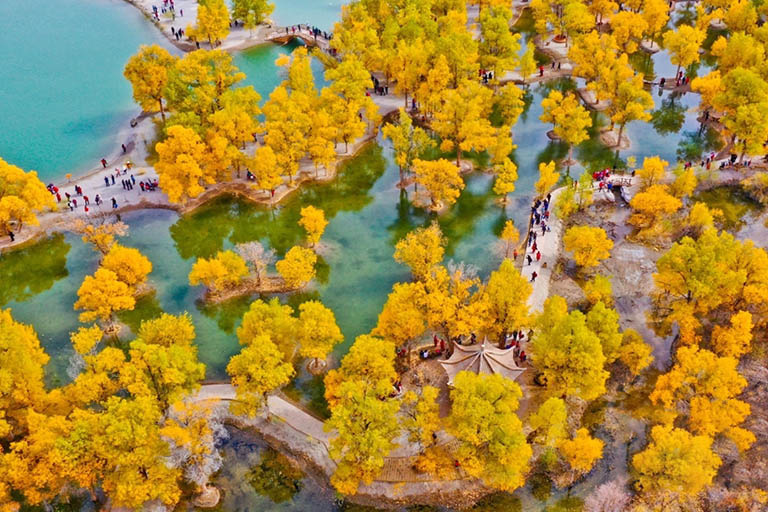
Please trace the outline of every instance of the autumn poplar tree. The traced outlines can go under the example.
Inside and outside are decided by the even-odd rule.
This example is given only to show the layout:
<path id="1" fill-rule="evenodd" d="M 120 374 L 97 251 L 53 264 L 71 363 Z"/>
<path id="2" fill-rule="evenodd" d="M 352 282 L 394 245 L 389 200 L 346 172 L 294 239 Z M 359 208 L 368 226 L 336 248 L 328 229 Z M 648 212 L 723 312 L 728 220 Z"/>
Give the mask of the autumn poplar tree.
<path id="1" fill-rule="evenodd" d="M 130 58 L 124 69 L 124 76 L 131 83 L 133 90 L 133 98 L 145 112 L 160 112 L 163 122 L 166 122 L 164 102 L 170 74 L 173 72 L 177 59 L 159 45 L 142 45 L 138 53 Z"/>
<path id="2" fill-rule="evenodd" d="M 539 196 L 545 196 L 559 180 L 560 176 L 556 169 L 554 160 L 547 163 L 543 162 L 539 163 L 539 180 L 535 183 L 535 188 Z"/>
<path id="3" fill-rule="evenodd" d="M 398 262 L 406 265 L 410 268 L 413 275 L 417 280 L 425 280 L 432 269 L 443 260 L 445 240 L 437 222 L 427 227 L 421 227 L 407 234 L 405 238 L 398 241 L 395 247 L 394 259 Z"/>
<path id="4" fill-rule="evenodd" d="M 669 51 L 671 63 L 677 65 L 676 77 L 679 72 L 681 67 L 687 67 L 699 61 L 700 57 L 699 50 L 706 36 L 705 31 L 693 26 L 683 24 L 678 27 L 677 31 L 668 31 L 664 34 L 663 43 L 664 47 Z"/>
<path id="5" fill-rule="evenodd" d="M 198 134 L 193 130 L 180 125 L 175 125 L 168 128 L 168 138 L 164 141 L 157 144 L 158 161 L 155 165 L 161 187 L 168 195 L 170 201 L 176 203 L 184 203 L 190 198 L 196 197 L 204 191 L 203 183 L 213 184 L 215 180 L 205 174 L 203 163 L 206 147 Z"/>
<path id="6" fill-rule="evenodd" d="M 572 226 L 566 232 L 563 238 L 565 250 L 573 253 L 574 260 L 579 266 L 586 267 L 593 267 L 598 265 L 602 261 L 610 256 L 610 251 L 613 247 L 613 241 L 608 238 L 604 229 L 598 227 L 586 226 Z"/>
<path id="7" fill-rule="evenodd" d="M 243 258 L 231 250 L 217 252 L 216 256 L 208 259 L 204 258 L 200 258 L 195 262 L 189 275 L 189 281 L 192 286 L 203 284 L 210 290 L 215 293 L 220 293 L 239 284 L 248 274 L 248 268 Z"/>
<path id="8" fill-rule="evenodd" d="M 706 436 L 692 435 L 685 430 L 668 426 L 655 426 L 651 431 L 651 441 L 645 450 L 633 456 L 632 464 L 639 474 L 637 486 L 641 492 L 650 494 L 671 492 L 683 495 L 695 495 L 711 484 L 722 461 L 711 449 L 712 440 Z"/>
<path id="9" fill-rule="evenodd" d="M 417 182 L 424 186 L 429 193 L 431 201 L 430 209 L 434 210 L 438 210 L 446 206 L 450 206 L 456 202 L 465 185 L 458 166 L 445 159 L 440 159 L 431 161 L 416 159 L 413 163 L 413 171 L 416 177 Z"/>
<path id="10" fill-rule="evenodd" d="M 300 345 L 299 354 L 303 357 L 311 358 L 313 366 L 317 368 L 321 359 L 325 359 L 336 344 L 340 343 L 344 338 L 337 324 L 333 311 L 326 307 L 318 301 L 306 301 L 299 306 L 299 332 L 297 337 Z"/>
<path id="11" fill-rule="evenodd" d="M 590 114 L 580 103 L 574 94 L 570 93 L 564 94 L 556 89 L 553 89 L 548 96 L 542 100 L 542 106 L 543 112 L 539 119 L 543 122 L 552 123 L 554 135 L 567 143 L 569 147 L 568 162 L 569 167 L 573 160 L 573 147 L 590 138 L 587 131 L 592 125 L 592 120 Z"/>
<path id="12" fill-rule="evenodd" d="M 425 152 L 433 147 L 435 143 L 425 130 L 417 126 L 414 126 L 411 117 L 404 109 L 400 109 L 398 121 L 396 124 L 390 123 L 385 125 L 382 129 L 383 136 L 391 140 L 395 154 L 395 159 L 400 171 L 400 183 L 404 185 L 405 175 L 411 168 L 415 160 L 423 157 Z"/>
<path id="13" fill-rule="evenodd" d="M 315 277 L 315 265 L 317 261 L 317 255 L 310 249 L 298 246 L 293 246 L 286 254 L 284 258 L 276 263 L 276 268 L 278 272 L 284 280 L 286 285 L 289 289 L 298 289 L 303 287 Z"/>
<path id="14" fill-rule="evenodd" d="M 546 383 L 548 393 L 553 396 L 576 395 L 585 400 L 591 400 L 601 395 L 605 390 L 605 382 L 609 374 L 604 370 L 605 358 L 599 338 L 588 328 L 585 315 L 578 311 L 568 312 L 565 300 L 557 295 L 546 299 L 543 310 L 536 323 L 531 349 L 533 362 L 542 373 Z"/>
<path id="15" fill-rule="evenodd" d="M 508 259 L 504 259 L 498 269 L 491 274 L 484 291 L 488 306 L 488 313 L 490 321 L 490 332 L 498 338 L 500 342 L 504 342 L 508 333 L 520 330 L 530 325 L 530 320 L 528 308 L 528 300 L 533 288 L 514 266 L 513 262 Z"/>
<path id="16" fill-rule="evenodd" d="M 510 491 L 524 485 L 532 450 L 523 433 L 522 424 L 516 413 L 522 393 L 517 383 L 498 374 L 488 375 L 463 371 L 458 373 L 454 379 L 454 387 L 450 394 L 452 403 L 451 412 L 447 420 L 447 430 L 461 442 L 454 455 L 468 474 L 499 490 Z"/>
<path id="17" fill-rule="evenodd" d="M 75 309 L 81 309 L 85 311 L 79 315 L 80 322 L 88 322 L 99 320 L 103 322 L 106 328 L 111 328 L 114 313 L 124 310 L 133 310 L 135 306 L 135 300 L 133 291 L 129 285 L 119 279 L 116 273 L 105 268 L 99 268 L 93 275 L 86 276 L 77 293 L 78 299 L 74 305 Z"/>
<path id="18" fill-rule="evenodd" d="M 39 223 L 36 213 L 46 207 L 55 208 L 54 196 L 50 193 L 39 179 L 35 171 L 26 172 L 14 165 L 7 163 L 0 157 L 0 230 L 5 234 L 15 231 L 20 231 L 24 224 L 36 225 Z"/>
<path id="19" fill-rule="evenodd" d="M 443 93 L 443 103 L 441 107 L 435 114 L 432 127 L 438 135 L 442 138 L 441 149 L 445 151 L 456 150 L 456 165 L 460 167 L 463 152 L 472 150 L 482 151 L 492 146 L 495 141 L 495 131 L 488 118 L 492 95 L 492 91 L 474 81 L 466 80 L 461 83 L 457 89 L 446 89 Z"/>
<path id="20" fill-rule="evenodd" d="M 322 210 L 310 205 L 302 208 L 300 213 L 301 217 L 298 224 L 303 227 L 307 233 L 307 238 L 311 246 L 314 247 L 319 241 L 328 223 Z"/>
<path id="21" fill-rule="evenodd" d="M 218 42 L 224 39 L 229 34 L 230 22 L 230 17 L 228 8 L 224 0 L 206 0 L 205 2 L 198 5 L 196 25 L 193 31 L 194 37 L 203 37 L 207 39 L 211 48 L 214 46 L 214 41 Z"/>

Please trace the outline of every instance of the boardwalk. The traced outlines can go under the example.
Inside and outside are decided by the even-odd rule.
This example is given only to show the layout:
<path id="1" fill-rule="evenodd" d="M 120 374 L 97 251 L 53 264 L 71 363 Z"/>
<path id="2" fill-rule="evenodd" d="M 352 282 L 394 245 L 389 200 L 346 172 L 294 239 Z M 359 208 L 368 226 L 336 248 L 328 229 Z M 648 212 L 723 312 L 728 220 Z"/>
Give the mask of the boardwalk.
<path id="1" fill-rule="evenodd" d="M 323 459 L 317 465 L 334 471 L 335 465 L 329 454 L 330 440 L 334 437 L 333 432 L 326 432 L 322 421 L 303 410 L 294 403 L 279 396 L 272 395 L 267 398 L 266 415 L 276 420 L 281 424 L 302 435 L 303 441 L 322 449 L 313 451 L 314 455 Z M 418 450 L 418 446 L 408 442 L 404 433 L 395 441 L 399 444 L 385 460 L 385 464 L 375 482 L 388 483 L 450 481 L 461 481 L 467 478 L 459 468 L 452 472 L 452 476 L 446 479 L 440 479 L 430 474 L 416 472 L 413 468 Z M 235 400 L 236 394 L 231 384 L 206 384 L 194 395 L 189 399 L 193 402 L 227 403 Z M 451 445 L 455 442 L 442 431 L 439 435 L 439 442 Z"/>

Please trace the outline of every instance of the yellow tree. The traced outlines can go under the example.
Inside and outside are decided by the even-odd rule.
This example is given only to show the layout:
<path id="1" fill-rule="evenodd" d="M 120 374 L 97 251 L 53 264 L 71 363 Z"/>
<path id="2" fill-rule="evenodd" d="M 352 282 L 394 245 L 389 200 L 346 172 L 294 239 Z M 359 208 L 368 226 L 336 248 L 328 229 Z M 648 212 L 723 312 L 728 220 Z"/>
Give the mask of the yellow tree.
<path id="1" fill-rule="evenodd" d="M 437 222 L 427 227 L 421 227 L 408 233 L 405 238 L 398 241 L 395 247 L 394 259 L 398 262 L 406 265 L 410 268 L 413 275 L 417 280 L 425 280 L 434 267 L 443 260 L 445 240 Z"/>
<path id="2" fill-rule="evenodd" d="M 595 463 L 602 457 L 604 442 L 601 440 L 590 436 L 589 431 L 585 428 L 580 428 L 572 439 L 563 439 L 558 444 L 558 449 L 568 464 L 574 474 L 579 475 L 584 475 L 590 472 Z"/>
<path id="3" fill-rule="evenodd" d="M 495 131 L 488 118 L 492 95 L 492 91 L 475 81 L 466 80 L 461 83 L 457 89 L 446 89 L 443 93 L 443 104 L 434 117 L 433 128 L 442 139 L 441 149 L 445 151 L 455 150 L 457 154 L 456 164 L 460 167 L 462 152 L 471 150 L 482 151 L 493 145 L 496 140 Z"/>
<path id="4" fill-rule="evenodd" d="M 168 196 L 171 202 L 184 203 L 187 199 L 196 197 L 204 191 L 202 183 L 212 183 L 216 182 L 206 175 L 202 166 L 206 151 L 206 146 L 194 130 L 178 125 L 168 127 L 168 139 L 156 145 L 158 160 L 155 167 L 159 177 L 159 183 Z"/>
<path id="5" fill-rule="evenodd" d="M 642 6 L 642 10 L 641 14 L 647 26 L 646 33 L 649 37 L 651 44 L 651 48 L 653 48 L 657 35 L 666 27 L 669 20 L 669 7 L 666 1 L 662 0 L 645 0 Z"/>
<path id="6" fill-rule="evenodd" d="M 716 325 L 712 333 L 712 349 L 719 355 L 738 359 L 743 355 L 749 352 L 751 347 L 753 323 L 751 314 L 746 311 L 740 311 L 730 318 L 730 327 L 724 327 Z"/>
<path id="7" fill-rule="evenodd" d="M 455 376 L 451 397 L 452 405 L 450 415 L 447 419 L 447 430 L 461 443 L 453 454 L 468 474 L 499 490 L 510 491 L 524 485 L 532 450 L 523 433 L 522 424 L 516 414 L 522 392 L 516 383 L 497 374 L 490 375 L 461 372 Z"/>
<path id="8" fill-rule="evenodd" d="M 536 412 L 532 413 L 529 418 L 528 423 L 532 430 L 534 442 L 551 449 L 555 447 L 562 440 L 566 438 L 568 425 L 567 420 L 567 410 L 565 402 L 562 398 L 556 397 L 550 397 L 540 405 Z"/>
<path id="9" fill-rule="evenodd" d="M 650 93 L 644 89 L 643 74 L 636 74 L 630 79 L 619 84 L 615 92 L 611 97 L 611 102 L 608 107 L 607 112 L 611 120 L 611 131 L 616 123 L 620 126 L 617 138 L 617 145 L 621 145 L 621 140 L 624 128 L 626 124 L 632 121 L 649 121 L 651 118 L 650 110 L 654 108 L 654 103 Z"/>
<path id="10" fill-rule="evenodd" d="M 333 311 L 326 307 L 318 301 L 306 301 L 299 306 L 299 326 L 298 341 L 300 345 L 299 354 L 303 357 L 312 358 L 314 367 L 317 368 L 321 359 L 325 359 L 335 345 L 344 340 L 343 336 L 337 324 Z"/>
<path id="11" fill-rule="evenodd" d="M 590 114 L 581 104 L 573 93 L 564 94 L 557 89 L 553 89 L 548 96 L 542 100 L 542 106 L 543 112 L 539 119 L 543 122 L 553 123 L 553 133 L 569 145 L 569 151 L 568 160 L 570 165 L 573 160 L 573 147 L 590 138 L 587 131 L 592 125 L 592 120 Z"/>
<path id="12" fill-rule="evenodd" d="M 0 439 L 10 441 L 27 430 L 27 412 L 40 407 L 45 399 L 44 367 L 50 359 L 41 347 L 39 339 L 32 327 L 15 321 L 11 315 L 11 310 L 0 310 L 0 380 L 4 383 L 0 389 Z M 23 477 L 29 478 L 30 474 Z"/>
<path id="13" fill-rule="evenodd" d="M 616 60 L 616 54 L 618 47 L 616 42 L 612 35 L 605 33 L 600 34 L 595 30 L 578 38 L 571 47 L 568 52 L 568 57 L 574 64 L 574 76 L 583 78 L 589 83 L 594 81 L 601 77 L 604 73 L 601 68 L 606 63 Z"/>
<path id="14" fill-rule="evenodd" d="M 563 238 L 565 250 L 573 253 L 573 258 L 577 265 L 584 267 L 593 267 L 598 265 L 602 261 L 610 256 L 610 251 L 613 247 L 613 241 L 608 238 L 604 228 L 586 226 L 572 226 L 566 232 Z"/>
<path id="15" fill-rule="evenodd" d="M 465 185 L 458 166 L 445 159 L 430 161 L 416 159 L 413 163 L 413 171 L 416 176 L 417 182 L 424 186 L 429 193 L 431 200 L 431 209 L 438 210 L 444 207 L 454 205 Z"/>
<path id="16" fill-rule="evenodd" d="M 623 332 L 622 344 L 619 348 L 619 361 L 625 365 L 630 372 L 632 376 L 636 376 L 653 362 L 652 347 L 645 342 L 640 334 L 633 329 L 628 329 Z"/>
<path id="17" fill-rule="evenodd" d="M 227 372 L 230 376 L 236 392 L 237 402 L 233 404 L 233 410 L 238 413 L 244 413 L 252 416 L 261 410 L 265 402 L 266 395 L 290 382 L 294 374 L 293 366 L 284 360 L 284 356 L 269 336 L 262 334 L 249 341 L 248 345 L 243 348 L 239 354 L 232 357 L 227 366 Z"/>
<path id="18" fill-rule="evenodd" d="M 497 80 L 516 68 L 520 59 L 519 54 L 521 47 L 519 33 L 513 33 L 510 29 L 509 21 L 512 17 L 511 11 L 506 7 L 499 6 L 483 10 L 478 19 L 480 26 L 479 62 L 481 68 L 493 71 L 495 79 Z"/>
<path id="19" fill-rule="evenodd" d="M 372 333 L 395 342 L 399 345 L 406 344 L 422 335 L 427 330 L 426 321 L 422 306 L 425 300 L 425 290 L 423 284 L 419 282 L 411 283 L 395 283 L 379 315 L 377 325 Z"/>
<path id="20" fill-rule="evenodd" d="M 277 159 L 271 146 L 260 146 L 255 152 L 254 156 L 251 162 L 252 167 L 260 188 L 264 190 L 274 191 L 277 187 L 283 183 L 280 171 L 277 164 Z"/>
<path id="21" fill-rule="evenodd" d="M 599 338 L 587 327 L 585 315 L 578 311 L 568 312 L 565 300 L 558 296 L 552 296 L 546 300 L 543 311 L 537 320 L 532 343 L 532 359 L 536 366 L 542 373 L 546 383 L 548 394 L 553 396 L 576 395 L 585 400 L 591 400 L 601 395 L 605 390 L 605 382 L 609 374 L 604 370 L 605 358 Z"/>
<path id="22" fill-rule="evenodd" d="M 133 98 L 141 107 L 144 111 L 149 112 L 159 111 L 165 123 L 165 112 L 164 101 L 169 80 L 169 75 L 175 66 L 177 58 L 170 55 L 167 50 L 158 45 L 141 45 L 138 53 L 130 58 L 124 69 L 124 76 L 131 83 L 133 90 Z"/>
<path id="23" fill-rule="evenodd" d="M 606 306 L 611 307 L 613 306 L 613 296 L 612 285 L 609 277 L 598 274 L 585 283 L 583 289 L 588 302 L 593 306 L 598 302 L 603 302 Z"/>
<path id="24" fill-rule="evenodd" d="M 334 123 L 331 115 L 326 109 L 320 108 L 315 112 L 314 121 L 311 127 L 311 133 L 308 143 L 308 149 L 309 155 L 315 166 L 315 175 L 317 176 L 318 166 L 323 166 L 326 174 L 332 167 L 337 158 L 336 149 L 336 142 L 338 134 L 338 130 Z"/>
<path id="25" fill-rule="evenodd" d="M 229 35 L 230 19 L 228 8 L 224 0 L 206 0 L 206 2 L 198 5 L 196 25 L 194 29 L 194 37 L 202 37 L 207 38 L 211 49 L 214 45 L 214 41 L 221 41 Z"/>
<path id="26" fill-rule="evenodd" d="M 628 54 L 632 54 L 636 52 L 638 48 L 638 41 L 642 40 L 643 36 L 648 31 L 648 26 L 645 19 L 641 14 L 630 11 L 620 11 L 611 17 L 610 23 L 612 34 L 622 51 Z"/>
<path id="27" fill-rule="evenodd" d="M 74 230 L 82 235 L 83 242 L 92 244 L 102 255 L 106 255 L 115 243 L 115 236 L 125 236 L 128 231 L 128 226 L 121 221 L 108 223 L 92 224 L 80 220 L 75 223 Z"/>
<path id="28" fill-rule="evenodd" d="M 128 285 L 134 292 L 142 285 L 146 282 L 147 275 L 152 271 L 152 265 L 149 259 L 141 253 L 138 249 L 126 247 L 116 243 L 111 248 L 102 261 L 101 266 L 106 269 L 113 271 L 117 276 L 118 279 Z"/>
<path id="29" fill-rule="evenodd" d="M 312 101 L 307 95 L 297 92 L 290 94 L 285 86 L 281 85 L 273 90 L 263 108 L 265 119 L 265 142 L 273 151 L 280 174 L 287 175 L 291 184 L 293 177 L 299 169 L 299 161 L 307 152 L 311 122 L 310 111 Z"/>
<path id="30" fill-rule="evenodd" d="M 738 360 L 732 357 L 719 357 L 712 352 L 693 346 L 678 349 L 676 364 L 669 372 L 659 377 L 650 398 L 653 404 L 664 406 L 664 418 L 670 423 L 678 418 L 684 419 L 692 433 L 712 437 L 722 434 L 731 439 L 742 450 L 746 450 L 755 440 L 755 436 L 749 431 L 739 426 L 750 413 L 750 405 L 736 398 L 747 385 L 746 380 L 737 371 Z"/>
<path id="31" fill-rule="evenodd" d="M 303 207 L 300 212 L 301 217 L 298 224 L 303 227 L 307 233 L 307 238 L 313 248 L 318 243 L 328 223 L 322 210 L 310 205 L 309 206 Z"/>
<path id="32" fill-rule="evenodd" d="M 67 441 L 71 443 L 83 442 L 87 438 L 89 457 L 95 458 L 100 467 L 100 486 L 115 506 L 137 509 L 154 500 L 172 507 L 181 497 L 180 480 L 182 475 L 180 469 L 169 466 L 166 461 L 170 453 L 168 444 L 160 435 L 161 412 L 150 397 L 127 398 L 111 397 L 103 405 L 104 409 L 102 413 L 86 412 L 76 414 L 73 434 Z"/>
<path id="33" fill-rule="evenodd" d="M 210 290 L 214 293 L 220 293 L 228 288 L 236 286 L 248 275 L 248 268 L 243 258 L 231 250 L 217 252 L 216 256 L 209 259 L 204 258 L 200 258 L 195 262 L 189 275 L 189 281 L 191 285 L 195 286 L 202 283 Z"/>
<path id="34" fill-rule="evenodd" d="M 711 449 L 712 440 L 706 436 L 692 435 L 686 431 L 670 426 L 654 426 L 651 432 L 651 441 L 645 450 L 633 456 L 632 464 L 639 474 L 637 486 L 643 493 L 664 493 L 671 492 L 686 495 L 695 495 L 711 484 L 722 461 Z"/>
<path id="35" fill-rule="evenodd" d="M 39 223 L 35 212 L 46 207 L 55 208 L 55 202 L 52 194 L 48 191 L 43 183 L 39 180 L 35 171 L 24 172 L 21 168 L 8 163 L 0 158 L 0 229 L 5 234 L 10 233 L 15 226 L 15 231 L 20 231 L 25 223 L 35 225 Z"/>
<path id="36" fill-rule="evenodd" d="M 167 412 L 172 404 L 198 389 L 205 374 L 205 365 L 199 362 L 197 354 L 197 347 L 194 343 L 194 327 L 189 315 L 174 316 L 165 314 L 158 318 L 141 323 L 138 338 L 130 343 L 129 360 L 120 370 L 120 380 L 127 391 L 136 397 L 149 397 L 156 403 L 160 411 Z M 158 337 L 158 331 L 165 331 Z"/>
<path id="37" fill-rule="evenodd" d="M 411 117 L 404 109 L 400 109 L 399 116 L 399 122 L 396 124 L 386 124 L 382 129 L 383 136 L 391 140 L 395 154 L 395 159 L 400 171 L 400 182 L 404 185 L 405 173 L 410 170 L 413 164 L 414 160 L 421 158 L 427 150 L 431 149 L 435 144 L 433 140 L 424 129 L 414 126 Z"/>
<path id="38" fill-rule="evenodd" d="M 537 63 L 535 57 L 535 45 L 529 40 L 526 44 L 526 50 L 522 56 L 520 62 L 520 73 L 524 85 L 526 82 L 526 78 L 532 75 L 537 70 Z"/>
<path id="39" fill-rule="evenodd" d="M 313 279 L 315 275 L 315 265 L 317 261 L 317 255 L 310 249 L 298 246 L 293 246 L 286 254 L 284 259 L 277 262 L 275 267 L 284 280 L 286 285 L 290 289 L 298 289 L 303 287 Z"/>
<path id="40" fill-rule="evenodd" d="M 489 306 L 488 311 L 490 322 L 490 332 L 497 336 L 502 343 L 508 333 L 520 330 L 530 325 L 530 320 L 528 308 L 528 300 L 533 288 L 514 266 L 513 262 L 508 259 L 504 259 L 498 269 L 491 274 L 484 291 L 487 302 Z"/>
<path id="41" fill-rule="evenodd" d="M 500 238 L 504 242 L 505 248 L 505 258 L 509 258 L 510 252 L 514 245 L 518 243 L 520 239 L 520 235 L 514 224 L 513 220 L 510 219 L 505 222 Z"/>
<path id="42" fill-rule="evenodd" d="M 539 196 L 545 196 L 560 179 L 560 174 L 555 170 L 555 161 L 551 161 L 548 163 L 543 162 L 539 163 L 539 180 L 535 183 L 535 188 Z"/>
<path id="43" fill-rule="evenodd" d="M 689 25 L 683 24 L 675 31 L 670 30 L 665 33 L 663 39 L 663 46 L 669 51 L 671 63 L 677 65 L 676 76 L 679 72 L 681 67 L 687 67 L 694 63 L 698 62 L 700 58 L 699 50 L 706 36 L 706 32 L 698 28 Z"/>
<path id="44" fill-rule="evenodd" d="M 91 276 L 86 276 L 77 293 L 78 297 L 73 308 L 86 310 L 78 316 L 81 322 L 88 322 L 99 320 L 106 323 L 110 328 L 114 312 L 125 310 L 133 310 L 135 306 L 135 300 L 132 288 L 119 279 L 114 272 L 105 268 L 100 268 Z"/>
<path id="45" fill-rule="evenodd" d="M 370 484 L 384 465 L 384 459 L 396 445 L 394 440 L 400 433 L 398 422 L 393 420 L 396 416 L 400 406 L 399 401 L 380 397 L 353 380 L 342 382 L 337 389 L 339 400 L 331 409 L 331 417 L 326 423 L 326 430 L 335 429 L 337 435 L 331 439 L 329 453 L 337 462 L 337 467 L 331 478 L 331 483 L 338 492 L 348 495 L 355 495 L 360 483 Z"/>
<path id="46" fill-rule="evenodd" d="M 403 398 L 402 418 L 401 423 L 408 436 L 410 442 L 419 444 L 421 453 L 436 442 L 433 435 L 441 428 L 441 421 L 439 413 L 439 406 L 437 400 L 439 390 L 431 385 L 422 386 L 420 395 L 413 391 L 407 392 Z"/>
<path id="47" fill-rule="evenodd" d="M 395 445 L 394 440 L 400 432 L 399 424 L 394 420 L 400 407 L 399 401 L 388 398 L 397 375 L 394 366 L 395 349 L 392 342 L 366 335 L 358 337 L 342 361 L 339 370 L 330 370 L 325 379 L 326 395 L 331 411 L 331 416 L 324 427 L 328 430 L 335 429 L 338 434 L 331 440 L 330 453 L 337 462 L 337 468 L 331 478 L 332 485 L 340 492 L 346 494 L 355 494 L 361 481 L 370 484 L 384 466 L 384 458 Z"/>
<path id="48" fill-rule="evenodd" d="M 646 189 L 651 186 L 656 184 L 663 180 L 666 174 L 666 169 L 668 166 L 668 162 L 659 158 L 657 155 L 653 157 L 645 157 L 641 168 L 636 171 L 636 176 L 640 179 L 641 185 L 641 189 Z"/>
<path id="49" fill-rule="evenodd" d="M 405 104 L 405 108 L 408 109 L 408 100 L 409 94 L 413 94 L 419 87 L 424 70 L 428 68 L 429 57 L 431 53 L 432 46 L 429 42 L 422 40 L 417 40 L 412 42 L 408 42 L 404 40 L 398 40 L 395 52 L 392 59 L 391 70 L 391 75 L 395 82 L 395 92 L 404 95 Z"/>
<path id="50" fill-rule="evenodd" d="M 274 4 L 266 0 L 233 0 L 232 5 L 232 18 L 238 20 L 245 22 L 245 28 L 254 28 L 265 20 L 274 10 Z"/>
<path id="51" fill-rule="evenodd" d="M 660 223 L 661 219 L 667 217 L 680 209 L 682 205 L 681 200 L 669 194 L 666 186 L 657 184 L 651 186 L 646 190 L 635 195 L 630 202 L 630 206 L 635 210 L 629 220 L 630 224 L 634 225 L 642 230 L 650 230 L 656 228 L 661 228 Z"/>
<path id="52" fill-rule="evenodd" d="M 251 303 L 248 311 L 244 314 L 241 326 L 237 330 L 237 334 L 240 344 L 245 345 L 251 344 L 262 335 L 267 335 L 282 353 L 286 362 L 292 362 L 296 351 L 296 333 L 299 329 L 297 320 L 293 315 L 294 311 L 291 306 L 281 304 L 278 298 L 274 298 L 267 303 L 259 299 Z"/>
<path id="53" fill-rule="evenodd" d="M 502 163 L 495 167 L 496 173 L 496 177 L 493 188 L 493 192 L 502 196 L 502 203 L 506 204 L 508 199 L 507 195 L 515 190 L 515 184 L 518 178 L 517 166 L 509 158 L 505 158 Z"/>

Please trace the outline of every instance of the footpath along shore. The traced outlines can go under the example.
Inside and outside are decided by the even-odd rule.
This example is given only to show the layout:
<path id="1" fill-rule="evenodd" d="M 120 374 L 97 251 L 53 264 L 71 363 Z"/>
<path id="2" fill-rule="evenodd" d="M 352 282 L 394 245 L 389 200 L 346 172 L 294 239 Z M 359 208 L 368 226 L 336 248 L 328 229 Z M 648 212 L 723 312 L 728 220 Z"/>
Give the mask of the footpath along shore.
<path id="1" fill-rule="evenodd" d="M 105 159 L 107 163 L 106 167 L 99 163 L 86 171 L 78 178 L 57 180 L 50 182 L 57 186 L 62 199 L 55 210 L 38 213 L 39 226 L 27 225 L 17 234 L 13 243 L 7 236 L 0 239 L 0 252 L 35 240 L 51 232 L 73 230 L 76 220 L 94 220 L 112 215 L 136 210 L 155 209 L 169 209 L 184 213 L 190 212 L 214 198 L 224 194 L 234 194 L 260 204 L 275 205 L 306 183 L 332 181 L 336 176 L 336 170 L 341 163 L 355 156 L 367 143 L 375 138 L 377 134 L 369 124 L 366 134 L 350 144 L 347 151 L 343 143 L 337 144 L 337 162 L 328 170 L 316 170 L 314 165 L 308 157 L 301 161 L 298 173 L 294 176 L 292 186 L 285 177 L 283 184 L 276 188 L 273 197 L 269 192 L 258 189 L 255 182 L 247 180 L 243 170 L 239 179 L 234 172 L 231 181 L 208 186 L 204 193 L 183 205 L 170 203 L 166 194 L 159 187 L 152 191 L 142 191 L 139 182 L 148 180 L 153 182 L 158 179 L 157 171 L 147 162 L 155 134 L 155 126 L 151 116 L 141 115 L 135 127 L 120 131 L 116 151 Z M 382 96 L 371 95 L 383 118 L 392 114 L 402 106 L 403 98 L 395 95 Z M 90 201 L 89 212 L 85 211 L 84 198 L 75 194 L 75 186 L 79 186 Z M 130 191 L 121 186 L 122 179 L 131 179 L 132 175 L 136 183 Z M 77 207 L 70 211 L 64 192 L 69 193 L 77 202 Z M 95 203 L 95 197 L 98 193 L 103 202 L 99 207 Z M 131 168 L 123 175 L 127 162 L 131 162 Z M 120 171 L 112 186 L 111 177 Z M 117 208 L 112 207 L 113 197 L 117 203 Z M 126 152 L 122 151 L 121 143 L 126 145 Z M 106 185 L 105 176 L 110 184 Z M 252 151 L 254 146 L 246 149 Z"/>

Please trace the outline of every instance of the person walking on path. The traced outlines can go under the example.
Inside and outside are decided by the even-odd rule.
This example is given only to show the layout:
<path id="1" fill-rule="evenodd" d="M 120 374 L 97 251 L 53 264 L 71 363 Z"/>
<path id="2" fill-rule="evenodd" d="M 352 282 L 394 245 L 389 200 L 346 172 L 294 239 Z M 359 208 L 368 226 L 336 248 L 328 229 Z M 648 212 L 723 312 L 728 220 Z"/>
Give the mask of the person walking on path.
<path id="1" fill-rule="evenodd" d="M 531 278 L 531 282 L 535 282 L 536 279 L 538 275 L 537 272 L 534 271 L 532 274 Z"/>
<path id="2" fill-rule="evenodd" d="M 102 158 L 101 161 L 103 168 L 106 168 L 107 167 L 107 163 L 106 159 Z"/>
<path id="3" fill-rule="evenodd" d="M 541 253 L 542 252 L 538 251 L 536 253 L 536 260 L 537 262 L 540 261 L 541 257 Z"/>
<path id="4" fill-rule="evenodd" d="M 109 177 L 108 176 L 104 176 L 105 186 L 110 186 L 109 179 Z"/>
<path id="5" fill-rule="evenodd" d="M 529 267 L 532 263 L 532 257 L 529 255 L 526 256 Z"/>
<path id="6" fill-rule="evenodd" d="M 113 198 L 115 197 L 111 198 L 112 204 L 112 208 L 117 210 L 118 204 L 115 198 Z"/>

